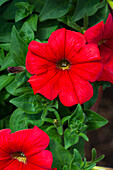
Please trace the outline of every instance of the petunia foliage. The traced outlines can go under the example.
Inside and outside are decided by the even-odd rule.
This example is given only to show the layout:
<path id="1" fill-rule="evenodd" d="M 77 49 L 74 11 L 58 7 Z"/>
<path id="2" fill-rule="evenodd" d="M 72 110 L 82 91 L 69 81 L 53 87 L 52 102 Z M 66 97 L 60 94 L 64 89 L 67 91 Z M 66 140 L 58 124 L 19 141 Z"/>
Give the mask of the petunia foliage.
<path id="1" fill-rule="evenodd" d="M 105 88 L 110 86 L 113 81 L 113 17 L 109 12 L 108 5 L 105 0 L 101 1 L 97 0 L 93 1 L 87 0 L 24 0 L 1 0 L 0 5 L 0 91 L 0 170 L 8 170 L 12 169 L 19 170 L 25 169 L 48 170 L 90 170 L 95 166 L 97 162 L 104 158 L 104 154 L 100 157 L 96 156 L 96 150 L 92 148 L 92 156 L 91 161 L 87 161 L 85 153 L 85 143 L 90 141 L 86 132 L 100 128 L 106 125 L 108 122 L 105 118 L 99 115 L 97 109 L 102 92 Z"/>

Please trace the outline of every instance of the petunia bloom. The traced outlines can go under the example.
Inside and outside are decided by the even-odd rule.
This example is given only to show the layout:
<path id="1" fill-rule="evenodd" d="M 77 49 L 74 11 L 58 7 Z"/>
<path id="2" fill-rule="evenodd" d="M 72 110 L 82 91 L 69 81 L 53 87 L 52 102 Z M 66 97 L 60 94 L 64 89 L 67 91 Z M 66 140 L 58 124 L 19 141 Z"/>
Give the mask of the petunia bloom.
<path id="1" fill-rule="evenodd" d="M 91 98 L 93 94 L 93 90 L 92 86 L 89 82 L 93 82 L 100 76 L 102 68 L 102 64 L 100 62 L 101 58 L 98 49 L 96 45 L 90 44 L 86 45 L 86 40 L 84 36 L 80 33 L 68 30 L 64 28 L 59 29 L 52 33 L 47 43 L 40 43 L 36 41 L 32 41 L 29 45 L 26 60 L 26 68 L 32 75 L 28 81 L 31 85 L 33 89 L 34 94 L 39 93 L 43 95 L 50 100 L 55 99 L 59 94 L 59 98 L 63 105 L 67 106 L 71 106 L 78 103 L 82 104 L 87 101 Z"/>
<path id="2" fill-rule="evenodd" d="M 49 142 L 49 138 L 47 134 L 43 131 L 37 127 L 36 126 L 32 129 L 21 130 L 14 133 L 9 133 L 11 132 L 10 129 L 6 129 L 0 130 L 0 170 L 57 170 L 54 168 L 55 169 L 51 169 L 52 161 L 53 161 L 52 154 L 50 151 L 46 150 L 43 150 L 48 147 Z"/>
<path id="3" fill-rule="evenodd" d="M 102 60 L 101 61 L 104 66 L 103 68 L 103 72 L 102 73 L 98 79 L 98 81 L 108 81 L 112 83 L 113 83 L 113 19 L 111 14 L 109 14 L 108 18 L 105 24 L 104 25 L 103 21 L 99 22 L 99 23 L 92 27 L 87 30 L 86 31 L 84 34 L 88 43 L 92 43 L 97 45 L 99 47 L 101 58 L 102 56 Z"/>

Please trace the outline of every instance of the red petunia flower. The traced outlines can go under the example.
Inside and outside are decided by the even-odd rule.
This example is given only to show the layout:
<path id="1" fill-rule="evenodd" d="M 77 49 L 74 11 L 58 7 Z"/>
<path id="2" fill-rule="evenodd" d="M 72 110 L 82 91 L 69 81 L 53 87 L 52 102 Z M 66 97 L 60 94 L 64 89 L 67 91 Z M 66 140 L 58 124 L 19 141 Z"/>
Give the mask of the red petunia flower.
<path id="1" fill-rule="evenodd" d="M 14 133 L 9 133 L 11 132 L 10 129 L 6 129 L 0 130 L 0 170 L 58 170 L 56 169 L 51 169 L 52 161 L 53 161 L 52 154 L 50 151 L 46 150 L 43 150 L 48 146 L 49 142 L 49 138 L 47 134 L 43 131 L 37 127 L 36 126 L 32 129 L 21 130 Z"/>
<path id="2" fill-rule="evenodd" d="M 81 104 L 87 101 L 91 98 L 93 94 L 93 90 L 92 85 L 88 82 L 94 82 L 99 76 L 102 69 L 102 65 L 100 62 L 100 58 L 99 51 L 96 45 L 88 44 L 87 46 L 86 43 L 85 36 L 80 33 L 68 30 L 64 28 L 59 29 L 52 33 L 47 43 L 40 43 L 36 41 L 32 41 L 29 45 L 26 60 L 26 67 L 29 72 L 34 75 L 29 79 L 29 82 L 33 88 L 34 94 L 39 93 L 43 95 L 47 98 L 51 100 L 55 99 L 59 95 L 60 100 L 63 105 L 70 106 L 79 103 Z"/>
<path id="3" fill-rule="evenodd" d="M 104 25 L 103 21 L 99 22 L 99 23 L 92 27 L 87 30 L 86 31 L 84 34 L 88 43 L 92 43 L 98 45 L 102 59 L 101 61 L 104 66 L 103 68 L 103 72 L 102 73 L 98 79 L 98 81 L 108 81 L 112 83 L 113 83 L 113 21 L 112 16 L 113 15 L 109 14 L 108 18 L 105 24 Z"/>

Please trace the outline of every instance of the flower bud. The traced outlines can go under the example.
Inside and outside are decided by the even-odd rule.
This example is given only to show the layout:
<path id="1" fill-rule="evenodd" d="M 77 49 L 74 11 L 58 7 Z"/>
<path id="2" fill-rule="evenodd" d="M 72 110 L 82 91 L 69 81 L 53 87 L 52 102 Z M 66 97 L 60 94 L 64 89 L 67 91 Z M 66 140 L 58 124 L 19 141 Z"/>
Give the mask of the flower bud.
<path id="1" fill-rule="evenodd" d="M 18 67 L 11 66 L 13 67 L 8 67 L 8 69 L 7 69 L 9 73 L 19 73 L 24 71 L 25 69 L 25 68 L 21 66 L 16 66 Z"/>

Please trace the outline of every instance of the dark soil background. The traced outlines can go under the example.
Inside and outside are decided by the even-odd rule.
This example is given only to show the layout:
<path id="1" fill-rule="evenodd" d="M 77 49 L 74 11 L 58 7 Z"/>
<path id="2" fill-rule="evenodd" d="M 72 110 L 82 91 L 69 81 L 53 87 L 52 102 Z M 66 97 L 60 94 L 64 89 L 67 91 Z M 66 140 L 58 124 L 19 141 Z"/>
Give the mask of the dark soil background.
<path id="1" fill-rule="evenodd" d="M 86 156 L 87 160 L 91 160 L 91 152 L 92 148 L 95 148 L 97 151 L 97 156 L 99 156 L 103 154 L 105 154 L 105 158 L 97 164 L 100 166 L 110 167 L 113 168 L 113 84 L 112 87 L 105 89 L 105 92 L 104 90 L 103 95 L 100 103 L 99 106 L 97 113 L 99 114 L 108 120 L 110 122 L 107 125 L 97 130 L 88 132 L 89 142 L 86 143 L 85 148 Z"/>

